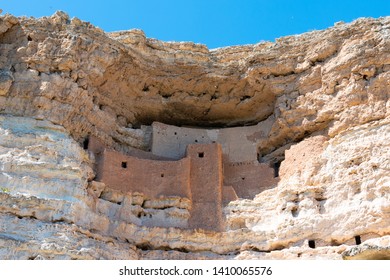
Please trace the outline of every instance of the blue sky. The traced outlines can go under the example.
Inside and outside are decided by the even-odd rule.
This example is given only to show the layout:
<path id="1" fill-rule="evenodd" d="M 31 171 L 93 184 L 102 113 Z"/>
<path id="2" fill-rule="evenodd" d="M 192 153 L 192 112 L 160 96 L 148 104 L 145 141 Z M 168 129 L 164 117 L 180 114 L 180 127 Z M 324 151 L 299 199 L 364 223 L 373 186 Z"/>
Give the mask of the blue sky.
<path id="1" fill-rule="evenodd" d="M 72 17 L 76 16 L 84 21 L 88 21 L 106 31 L 113 31 L 137 28 L 144 30 L 147 36 L 166 41 L 189 41 L 206 44 L 210 48 L 234 45 L 251 44 L 263 41 L 271 41 L 281 36 L 297 34 L 309 31 L 323 29 L 331 26 L 338 21 L 350 22 L 359 17 L 377 17 L 390 15 L 390 0 L 329 0 L 325 1 L 303 0 L 284 1 L 280 0 L 242 0 L 238 1 L 220 0 L 126 0 L 95 1 L 89 0 L 0 0 L 0 9 L 5 13 L 10 13 L 19 16 L 23 15 L 38 17 L 51 15 L 57 10 L 65 11 Z"/>

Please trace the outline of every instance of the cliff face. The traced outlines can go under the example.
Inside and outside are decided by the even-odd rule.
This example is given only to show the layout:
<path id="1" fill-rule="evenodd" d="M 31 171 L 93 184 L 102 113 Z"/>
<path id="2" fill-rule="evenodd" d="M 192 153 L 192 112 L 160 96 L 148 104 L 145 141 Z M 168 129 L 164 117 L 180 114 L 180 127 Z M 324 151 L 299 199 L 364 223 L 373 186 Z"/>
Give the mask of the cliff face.
<path id="1" fill-rule="evenodd" d="M 66 14 L 59 12 L 50 17 L 38 19 L 16 18 L 9 15 L 0 18 L 0 259 L 48 258 L 53 259 L 105 259 L 192 258 L 233 259 L 266 258 L 270 259 L 299 258 L 390 258 L 390 118 L 390 105 L 388 89 L 390 82 L 390 18 L 360 19 L 350 24 L 338 24 L 332 28 L 279 39 L 275 42 L 210 50 L 206 46 L 189 43 L 167 43 L 147 38 L 140 30 L 106 33 L 76 18 L 70 19 Z M 95 137 L 106 147 L 126 154 L 137 155 L 149 153 L 153 136 L 151 124 L 156 121 L 172 125 L 219 129 L 253 125 L 259 128 L 255 142 L 259 164 L 273 166 L 280 163 L 278 180 L 270 189 L 260 191 L 253 199 L 236 199 L 223 206 L 224 230 L 218 232 L 176 227 L 188 219 L 192 201 L 178 197 L 162 197 L 151 199 L 142 193 L 121 192 L 97 181 L 96 156 L 84 149 L 86 137 Z M 158 218 L 159 225 L 147 222 L 149 214 Z"/>

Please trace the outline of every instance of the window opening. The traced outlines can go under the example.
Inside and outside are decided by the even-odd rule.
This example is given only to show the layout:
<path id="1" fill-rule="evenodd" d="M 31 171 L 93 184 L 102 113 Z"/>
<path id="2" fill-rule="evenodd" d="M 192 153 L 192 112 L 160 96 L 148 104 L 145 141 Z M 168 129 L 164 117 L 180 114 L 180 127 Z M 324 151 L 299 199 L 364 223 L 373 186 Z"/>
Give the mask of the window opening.
<path id="1" fill-rule="evenodd" d="M 279 162 L 275 162 L 273 165 L 274 172 L 274 176 L 275 178 L 279 177 L 279 173 L 281 164 L 281 161 L 277 161 Z"/>
<path id="2" fill-rule="evenodd" d="M 86 140 L 83 141 L 83 146 L 84 150 L 87 150 L 89 145 L 89 138 L 88 137 L 84 139 Z"/>

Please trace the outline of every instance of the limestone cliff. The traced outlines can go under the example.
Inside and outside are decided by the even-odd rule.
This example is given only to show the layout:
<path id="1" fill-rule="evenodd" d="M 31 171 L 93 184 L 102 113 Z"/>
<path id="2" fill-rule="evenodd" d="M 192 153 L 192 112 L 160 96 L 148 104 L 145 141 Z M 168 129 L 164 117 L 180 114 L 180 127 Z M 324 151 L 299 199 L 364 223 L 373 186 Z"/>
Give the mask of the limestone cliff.
<path id="1" fill-rule="evenodd" d="M 307 259 L 318 258 L 333 259 L 390 258 L 390 105 L 388 89 L 390 82 L 390 18 L 360 19 L 348 24 L 337 24 L 332 28 L 279 39 L 274 42 L 209 50 L 206 46 L 189 43 L 169 43 L 147 38 L 141 30 L 106 33 L 90 24 L 57 11 L 54 16 L 37 19 L 6 16 L 0 18 L 0 259 Z M 147 193 L 120 191 L 98 180 L 98 156 L 85 149 L 91 136 L 99 140 L 104 147 L 129 156 L 154 160 L 175 160 L 167 154 L 153 154 L 153 122 L 199 129 L 211 141 L 220 141 L 226 157 L 241 143 L 228 133 L 214 139 L 214 134 L 224 129 L 236 129 L 237 135 L 246 127 L 253 132 L 248 140 L 256 165 L 275 169 L 275 177 L 252 198 L 231 197 L 222 205 L 223 227 L 220 231 L 186 228 L 194 204 L 191 199 L 174 196 L 148 197 Z M 237 157 L 245 155 L 235 150 Z M 240 170 L 245 173 L 245 163 Z"/>

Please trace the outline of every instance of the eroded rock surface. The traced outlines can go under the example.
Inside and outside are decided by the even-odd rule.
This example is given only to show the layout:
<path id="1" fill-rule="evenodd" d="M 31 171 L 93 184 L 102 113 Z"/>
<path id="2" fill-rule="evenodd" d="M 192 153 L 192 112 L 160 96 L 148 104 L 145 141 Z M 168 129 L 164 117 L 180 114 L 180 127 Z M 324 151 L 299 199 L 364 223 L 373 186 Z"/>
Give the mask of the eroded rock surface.
<path id="1" fill-rule="evenodd" d="M 390 233 L 390 123 L 389 119 L 390 47 L 390 18 L 360 19 L 350 24 L 339 24 L 326 30 L 312 32 L 255 45 L 208 50 L 206 46 L 189 43 L 167 43 L 148 38 L 139 30 L 106 33 L 76 18 L 70 19 L 65 13 L 57 12 L 54 16 L 37 19 L 17 18 L 7 14 L 0 19 L 0 259 L 297 259 L 388 258 L 388 237 Z M 83 148 L 86 138 L 93 136 L 116 152 L 144 157 L 151 150 L 153 122 L 182 126 L 201 127 L 211 133 L 227 127 L 253 126 L 255 143 L 252 159 L 274 168 L 277 179 L 271 189 L 260 190 L 254 199 L 236 199 L 223 206 L 224 228 L 220 232 L 181 228 L 188 219 L 192 205 L 191 199 L 163 196 L 152 199 L 142 192 L 122 192 L 97 181 L 96 157 Z M 229 160 L 246 156 L 235 149 Z M 240 128 L 228 128 L 232 131 L 248 131 Z M 223 152 L 229 157 L 228 144 Z"/>

